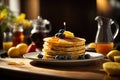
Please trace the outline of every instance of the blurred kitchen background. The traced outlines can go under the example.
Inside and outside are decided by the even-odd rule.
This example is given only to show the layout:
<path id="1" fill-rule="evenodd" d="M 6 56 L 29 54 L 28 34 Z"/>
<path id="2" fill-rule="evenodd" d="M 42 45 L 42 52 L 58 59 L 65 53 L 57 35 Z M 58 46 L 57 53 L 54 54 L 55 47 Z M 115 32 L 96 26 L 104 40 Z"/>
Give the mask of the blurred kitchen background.
<path id="1" fill-rule="evenodd" d="M 118 22 L 119 26 L 120 24 L 120 0 L 0 0 L 3 3 L 8 6 L 13 11 L 15 15 L 19 15 L 19 13 L 25 13 L 28 20 L 29 19 L 34 19 L 38 16 L 40 15 L 42 18 L 47 19 L 51 22 L 52 28 L 52 32 L 51 30 L 50 35 L 53 36 L 59 29 L 64 28 L 63 22 L 66 22 L 66 26 L 67 30 L 69 30 L 73 32 L 76 36 L 82 37 L 86 39 L 86 44 L 92 42 L 94 42 L 97 30 L 97 22 L 94 20 L 96 16 L 104 16 L 109 17 Z M 120 32 L 119 35 L 116 37 L 115 42 L 120 42 Z M 114 25 L 113 26 L 114 28 Z"/>

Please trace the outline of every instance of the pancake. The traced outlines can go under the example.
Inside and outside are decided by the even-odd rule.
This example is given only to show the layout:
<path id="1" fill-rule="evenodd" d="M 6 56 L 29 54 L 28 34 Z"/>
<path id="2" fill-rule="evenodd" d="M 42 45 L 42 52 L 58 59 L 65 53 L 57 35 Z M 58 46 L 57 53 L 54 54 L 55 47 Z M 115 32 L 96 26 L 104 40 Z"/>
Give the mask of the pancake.
<path id="1" fill-rule="evenodd" d="M 53 46 L 44 44 L 44 46 L 43 44 L 44 49 L 50 49 L 56 51 L 76 51 L 80 50 L 85 49 L 85 45 L 75 46 L 62 46 L 64 47 L 58 46 Z"/>
<path id="2" fill-rule="evenodd" d="M 85 49 L 76 51 L 58 51 L 48 50 L 42 49 L 42 52 L 45 52 L 49 55 L 54 55 L 52 56 L 59 55 L 65 55 L 76 54 L 74 55 L 78 54 L 85 53 Z"/>
<path id="3" fill-rule="evenodd" d="M 84 41 L 82 44 L 82 41 L 80 45 L 80 43 L 75 45 L 76 44 L 72 45 L 64 44 L 65 45 L 59 44 L 54 44 L 46 42 L 44 42 L 44 45 L 46 45 L 50 47 L 75 47 L 85 45 Z"/>
<path id="4" fill-rule="evenodd" d="M 84 45 L 86 40 L 82 38 L 76 37 L 69 39 L 70 38 L 61 39 L 54 37 L 49 37 L 45 38 L 42 40 L 54 46 L 78 46 L 84 43 Z"/>
<path id="5" fill-rule="evenodd" d="M 65 56 L 71 56 L 73 60 L 74 59 L 79 59 L 77 58 L 81 55 L 84 55 L 84 53 L 82 53 L 78 54 L 74 55 L 76 54 L 68 54 L 70 55 L 64 54 L 65 55 L 60 54 L 58 55 Z M 43 55 L 43 59 L 54 59 L 56 55 L 48 55 L 48 54 L 43 52 L 42 55 Z"/>

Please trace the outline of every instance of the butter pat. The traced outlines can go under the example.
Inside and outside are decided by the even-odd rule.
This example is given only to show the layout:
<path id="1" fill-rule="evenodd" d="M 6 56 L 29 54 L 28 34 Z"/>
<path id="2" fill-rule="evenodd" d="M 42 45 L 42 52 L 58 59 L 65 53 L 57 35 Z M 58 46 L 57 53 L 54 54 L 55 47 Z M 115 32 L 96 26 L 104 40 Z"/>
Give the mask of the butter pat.
<path id="1" fill-rule="evenodd" d="M 13 61 L 9 61 L 8 64 L 9 65 L 25 65 L 24 62 L 20 62 L 18 63 Z"/>
<path id="2" fill-rule="evenodd" d="M 16 65 L 18 63 L 14 62 L 10 62 L 12 61 L 8 62 L 8 65 Z"/>
<path id="3" fill-rule="evenodd" d="M 73 33 L 69 31 L 64 31 L 65 37 L 66 38 L 74 38 L 75 37 Z"/>

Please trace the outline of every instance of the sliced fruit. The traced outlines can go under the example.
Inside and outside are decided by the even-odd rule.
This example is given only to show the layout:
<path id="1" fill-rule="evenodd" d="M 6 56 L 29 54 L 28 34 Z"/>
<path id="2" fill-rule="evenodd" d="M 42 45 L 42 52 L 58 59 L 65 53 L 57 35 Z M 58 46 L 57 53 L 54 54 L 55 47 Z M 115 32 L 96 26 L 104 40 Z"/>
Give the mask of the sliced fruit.
<path id="1" fill-rule="evenodd" d="M 108 58 L 112 61 L 114 61 L 114 56 L 120 56 L 120 51 L 116 50 L 112 50 L 106 55 L 107 57 Z"/>
<path id="2" fill-rule="evenodd" d="M 20 53 L 18 48 L 14 47 L 11 47 L 8 51 L 8 56 L 11 57 L 20 57 Z"/>
<path id="3" fill-rule="evenodd" d="M 27 53 L 31 52 L 35 52 L 36 51 L 36 47 L 35 44 L 30 44 L 27 49 L 26 51 Z"/>
<path id="4" fill-rule="evenodd" d="M 66 38 L 74 38 L 74 34 L 72 32 L 68 31 L 64 31 L 65 37 Z"/>
<path id="5" fill-rule="evenodd" d="M 88 44 L 88 48 L 95 48 L 96 44 L 93 42 L 92 42 Z"/>
<path id="6" fill-rule="evenodd" d="M 105 62 L 107 63 L 103 63 L 103 68 L 105 72 L 109 75 L 120 75 L 120 63 L 116 62 Z"/>
<path id="7" fill-rule="evenodd" d="M 114 56 L 114 61 L 116 62 L 120 62 L 120 56 Z"/>
<path id="8" fill-rule="evenodd" d="M 21 43 L 17 45 L 16 48 L 18 48 L 20 53 L 20 55 L 22 55 L 26 53 L 28 46 L 26 43 Z"/>

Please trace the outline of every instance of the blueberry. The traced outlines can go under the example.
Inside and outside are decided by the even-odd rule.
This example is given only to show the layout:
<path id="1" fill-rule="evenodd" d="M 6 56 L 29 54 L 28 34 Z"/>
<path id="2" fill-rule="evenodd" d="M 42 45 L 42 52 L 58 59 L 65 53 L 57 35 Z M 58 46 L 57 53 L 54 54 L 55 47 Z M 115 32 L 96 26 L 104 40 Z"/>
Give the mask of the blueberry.
<path id="1" fill-rule="evenodd" d="M 59 33 L 57 33 L 56 32 L 55 37 L 59 37 Z"/>
<path id="2" fill-rule="evenodd" d="M 55 59 L 60 60 L 64 60 L 65 58 L 65 56 L 62 56 L 59 55 L 55 56 Z"/>
<path id="3" fill-rule="evenodd" d="M 63 39 L 64 37 L 65 39 L 65 36 L 62 32 L 61 34 L 60 32 L 59 37 Z"/>
<path id="4" fill-rule="evenodd" d="M 65 39 L 65 35 L 62 33 L 56 33 L 55 36 L 63 39 L 64 37 Z"/>
<path id="5" fill-rule="evenodd" d="M 71 60 L 73 58 L 70 56 L 65 56 L 65 60 Z"/>
<path id="6" fill-rule="evenodd" d="M 77 58 L 81 60 L 85 59 L 85 56 L 84 55 L 81 55 Z"/>
<path id="7" fill-rule="evenodd" d="M 90 59 L 90 54 L 85 54 L 85 59 Z"/>
<path id="8" fill-rule="evenodd" d="M 38 58 L 42 58 L 44 56 L 42 54 L 38 54 Z"/>
<path id="9" fill-rule="evenodd" d="M 59 32 L 59 33 L 63 33 L 65 30 L 64 29 L 60 29 Z"/>

